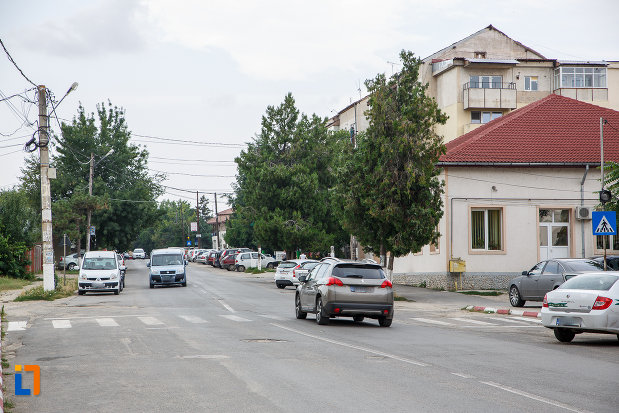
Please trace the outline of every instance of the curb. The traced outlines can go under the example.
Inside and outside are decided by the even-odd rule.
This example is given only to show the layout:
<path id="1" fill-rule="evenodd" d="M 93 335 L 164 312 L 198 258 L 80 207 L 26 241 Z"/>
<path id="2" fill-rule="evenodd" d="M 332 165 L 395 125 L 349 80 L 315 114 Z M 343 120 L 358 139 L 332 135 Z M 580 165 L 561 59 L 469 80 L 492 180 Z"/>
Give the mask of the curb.
<path id="1" fill-rule="evenodd" d="M 489 307 L 473 306 L 468 306 L 463 309 L 470 311 L 490 313 L 496 313 L 500 314 L 509 315 L 523 316 L 528 317 L 541 318 L 541 312 L 533 311 L 528 311 L 508 309 L 497 309 Z"/>

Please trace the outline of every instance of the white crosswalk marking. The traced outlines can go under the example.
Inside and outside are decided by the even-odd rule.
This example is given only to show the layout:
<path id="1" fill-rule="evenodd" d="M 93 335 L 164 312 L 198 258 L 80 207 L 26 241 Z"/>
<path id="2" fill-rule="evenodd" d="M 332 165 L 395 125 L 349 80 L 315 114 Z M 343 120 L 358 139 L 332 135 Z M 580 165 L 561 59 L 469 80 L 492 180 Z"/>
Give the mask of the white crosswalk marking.
<path id="1" fill-rule="evenodd" d="M 26 329 L 27 327 L 27 321 L 10 321 L 8 324 L 7 331 L 22 331 Z"/>
<path id="2" fill-rule="evenodd" d="M 64 329 L 73 327 L 71 325 L 71 324 L 70 320 L 52 320 L 53 327 L 58 329 L 59 328 L 64 328 Z"/>
<path id="3" fill-rule="evenodd" d="M 120 325 L 112 318 L 98 318 L 96 320 L 99 325 L 103 327 L 117 327 Z"/>
<path id="4" fill-rule="evenodd" d="M 437 320 L 422 318 L 412 318 L 410 319 L 425 323 L 432 324 L 448 326 L 453 325 L 450 323 Z"/>
<path id="5" fill-rule="evenodd" d="M 147 325 L 163 325 L 164 323 L 153 317 L 138 317 L 138 319 Z"/>
<path id="6" fill-rule="evenodd" d="M 233 321 L 240 322 L 248 322 L 252 320 L 250 320 L 239 316 L 233 315 L 219 315 L 222 317 L 229 319 Z"/>
<path id="7" fill-rule="evenodd" d="M 487 326 L 492 325 L 497 325 L 495 324 L 486 322 L 478 320 L 467 318 L 455 317 L 457 318 L 451 318 L 452 320 L 469 323 L 477 325 L 483 325 Z"/>
<path id="8" fill-rule="evenodd" d="M 207 321 L 199 317 L 190 315 L 181 315 L 178 317 L 182 318 L 187 321 L 193 323 L 206 323 Z"/>
<path id="9" fill-rule="evenodd" d="M 525 321 L 533 323 L 541 323 L 541 320 L 536 318 L 530 317 L 525 317 L 513 316 L 509 318 Z"/>

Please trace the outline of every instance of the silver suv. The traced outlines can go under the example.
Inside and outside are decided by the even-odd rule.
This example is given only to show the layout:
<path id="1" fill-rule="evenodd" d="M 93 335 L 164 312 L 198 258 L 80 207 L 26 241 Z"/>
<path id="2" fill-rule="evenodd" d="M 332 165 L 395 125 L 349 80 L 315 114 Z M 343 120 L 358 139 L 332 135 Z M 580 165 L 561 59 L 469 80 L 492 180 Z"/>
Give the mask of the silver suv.
<path id="1" fill-rule="evenodd" d="M 315 313 L 317 323 L 321 325 L 329 324 L 329 318 L 340 317 L 351 317 L 357 322 L 363 321 L 365 317 L 377 319 L 381 327 L 389 327 L 392 323 L 394 309 L 392 284 L 385 276 L 383 269 L 378 264 L 361 261 L 345 261 L 337 259 L 327 259 L 315 266 L 308 276 L 302 274 L 299 279 L 300 283 L 295 294 L 296 319 L 305 319 L 308 313 Z"/>

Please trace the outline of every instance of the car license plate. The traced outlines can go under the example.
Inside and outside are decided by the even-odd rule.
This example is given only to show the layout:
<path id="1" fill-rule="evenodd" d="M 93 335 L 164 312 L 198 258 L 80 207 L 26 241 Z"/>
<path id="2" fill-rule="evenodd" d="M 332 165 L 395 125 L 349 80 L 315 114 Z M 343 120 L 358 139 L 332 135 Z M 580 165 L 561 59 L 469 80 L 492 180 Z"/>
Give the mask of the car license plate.
<path id="1" fill-rule="evenodd" d="M 105 284 L 101 282 L 94 282 L 92 283 L 91 284 L 91 288 L 97 288 L 95 289 L 104 288 Z"/>
<path id="2" fill-rule="evenodd" d="M 556 321 L 556 325 L 559 326 L 581 327 L 581 321 L 579 318 L 569 317 L 557 317 Z"/>
<path id="3" fill-rule="evenodd" d="M 366 293 L 370 292 L 371 291 L 371 287 L 357 286 L 351 286 L 350 288 L 351 292 Z"/>

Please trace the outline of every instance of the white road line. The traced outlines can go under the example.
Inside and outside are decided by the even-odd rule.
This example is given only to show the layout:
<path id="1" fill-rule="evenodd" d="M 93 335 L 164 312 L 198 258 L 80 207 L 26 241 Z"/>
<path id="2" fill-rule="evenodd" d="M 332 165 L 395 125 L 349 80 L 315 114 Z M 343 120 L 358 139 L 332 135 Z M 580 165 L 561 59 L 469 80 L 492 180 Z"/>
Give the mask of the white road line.
<path id="1" fill-rule="evenodd" d="M 541 320 L 536 318 L 528 317 L 523 317 L 513 316 L 509 318 L 534 323 L 541 323 Z"/>
<path id="2" fill-rule="evenodd" d="M 100 318 L 95 320 L 97 321 L 97 322 L 100 326 L 105 327 L 117 327 L 120 325 L 112 318 Z"/>
<path id="3" fill-rule="evenodd" d="M 529 393 L 496 383 L 480 381 L 480 383 L 484 384 L 515 394 L 538 401 L 560 408 L 570 411 L 574 412 L 583 413 L 592 413 L 592 412 L 585 410 L 580 409 L 549 399 Z"/>
<path id="4" fill-rule="evenodd" d="M 178 356 L 179 358 L 184 359 L 211 359 L 216 360 L 223 359 L 227 359 L 230 357 L 226 355 L 189 355 L 187 356 Z"/>
<path id="5" fill-rule="evenodd" d="M 475 377 L 473 376 L 461 373 L 452 372 L 451 374 L 462 378 L 468 379 L 472 379 Z"/>
<path id="6" fill-rule="evenodd" d="M 543 326 L 539 325 L 485 325 L 487 326 L 481 325 L 467 325 L 465 326 L 457 326 L 460 328 L 492 328 L 506 328 L 510 329 L 519 328 L 543 328 Z"/>
<path id="7" fill-rule="evenodd" d="M 180 318 L 182 318 L 187 321 L 193 323 L 206 323 L 207 321 L 199 317 L 190 315 L 179 315 Z"/>
<path id="8" fill-rule="evenodd" d="M 27 321 L 9 321 L 8 324 L 7 331 L 21 331 L 26 330 L 27 326 Z"/>
<path id="9" fill-rule="evenodd" d="M 260 317 L 262 317 L 275 320 L 282 321 L 286 320 L 286 318 L 280 316 L 264 314 L 259 314 Z"/>
<path id="10" fill-rule="evenodd" d="M 220 317 L 223 317 L 229 319 L 233 321 L 240 322 L 247 322 L 251 321 L 251 320 L 241 317 L 234 315 L 220 315 Z"/>
<path id="11" fill-rule="evenodd" d="M 513 320 L 514 317 L 506 318 L 508 317 L 503 317 L 501 318 L 497 318 L 497 320 L 499 320 L 503 322 L 513 323 L 522 325 L 523 324 L 521 320 Z"/>
<path id="12" fill-rule="evenodd" d="M 70 320 L 58 319 L 54 320 L 52 320 L 53 327 L 56 328 L 72 328 Z"/>
<path id="13" fill-rule="evenodd" d="M 450 323 L 446 322 L 437 320 L 422 318 L 410 318 L 413 320 L 425 323 L 432 324 L 448 326 L 453 325 Z"/>
<path id="14" fill-rule="evenodd" d="M 228 311 L 233 313 L 236 311 L 232 308 L 221 299 L 218 299 L 218 300 L 222 306 L 228 310 Z"/>
<path id="15" fill-rule="evenodd" d="M 476 320 L 468 318 L 454 317 L 456 318 L 450 318 L 453 320 L 457 320 L 456 321 L 469 323 L 477 325 L 490 326 L 496 326 L 496 324 L 490 323 L 484 321 Z"/>
<path id="16" fill-rule="evenodd" d="M 110 316 L 108 315 L 99 315 L 97 316 L 81 316 L 69 317 L 65 317 L 57 318 L 59 317 L 51 318 L 44 318 L 44 320 L 57 320 L 62 319 L 62 320 L 83 319 L 90 319 L 105 318 Z M 130 317 L 134 317 L 147 316 L 143 314 L 135 314 L 133 315 L 114 315 L 113 318 Z"/>
<path id="17" fill-rule="evenodd" d="M 138 319 L 142 322 L 147 325 L 163 325 L 164 323 L 153 317 L 138 317 Z"/>
<path id="18" fill-rule="evenodd" d="M 355 345 L 350 344 L 335 340 L 329 339 L 324 337 L 318 336 L 294 329 L 275 323 L 269 323 L 272 325 L 279 328 L 312 338 L 322 341 L 358 350 L 373 354 L 392 359 L 415 365 L 422 367 L 428 367 L 429 364 L 424 363 L 410 359 L 379 351 Z"/>

